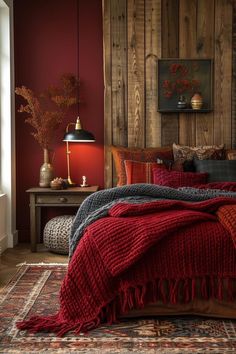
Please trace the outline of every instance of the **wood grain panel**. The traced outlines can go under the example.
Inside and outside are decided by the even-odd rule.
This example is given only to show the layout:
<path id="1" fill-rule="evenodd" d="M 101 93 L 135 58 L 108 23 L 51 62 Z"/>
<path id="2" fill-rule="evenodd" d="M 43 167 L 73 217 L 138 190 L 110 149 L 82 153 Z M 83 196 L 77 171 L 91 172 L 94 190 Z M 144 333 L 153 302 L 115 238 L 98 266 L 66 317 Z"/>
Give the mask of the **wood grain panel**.
<path id="1" fill-rule="evenodd" d="M 174 113 L 168 114 L 164 113 L 166 114 L 162 114 L 161 126 L 162 138 L 162 146 L 172 146 L 173 142 L 177 143 L 179 142 L 178 131 L 179 127 L 179 115 Z"/>
<path id="2" fill-rule="evenodd" d="M 179 0 L 162 0 L 162 58 L 178 58 L 179 50 Z"/>
<path id="3" fill-rule="evenodd" d="M 127 26 L 128 48 L 128 145 L 132 147 L 145 147 L 145 106 L 144 83 L 144 29 L 145 7 L 144 0 L 129 0 L 127 3 L 127 12 L 129 21 Z"/>
<path id="4" fill-rule="evenodd" d="M 179 52 L 179 13 L 179 0 L 162 0 L 162 58 L 178 58 Z M 175 142 L 178 143 L 179 139 L 179 114 L 162 114 L 161 128 L 162 134 L 162 146 L 171 145 Z"/>
<path id="5" fill-rule="evenodd" d="M 128 122 L 127 113 L 127 23 L 126 4 L 126 0 L 111 0 L 111 32 L 112 54 L 111 52 L 112 60 L 112 110 L 113 144 L 116 145 L 127 146 L 128 142 L 128 137 L 127 126 Z"/>
<path id="6" fill-rule="evenodd" d="M 137 146 L 141 147 L 163 145 L 171 145 L 174 141 L 183 144 L 193 145 L 200 144 L 225 143 L 227 147 L 236 147 L 236 0 L 103 0 L 104 48 L 104 82 L 105 92 L 104 96 L 105 124 L 105 187 L 111 187 L 115 180 L 115 174 L 112 165 L 112 159 L 108 146 L 112 144 L 128 146 Z M 181 113 L 178 118 L 178 114 L 164 114 L 160 115 L 157 111 L 157 89 L 156 58 L 214 58 L 214 108 L 212 113 Z"/>
<path id="7" fill-rule="evenodd" d="M 157 58 L 161 58 L 161 32 L 162 34 L 161 25 L 161 0 L 146 0 L 145 3 L 145 82 L 146 84 L 145 89 L 145 107 L 146 141 L 146 147 L 150 147 L 161 146 L 161 114 L 157 110 Z"/>
<path id="8" fill-rule="evenodd" d="M 214 22 L 215 0 L 198 0 L 197 15 L 197 56 L 200 58 L 214 58 Z M 213 144 L 213 128 L 214 116 L 213 112 L 205 114 L 196 114 L 196 145 L 209 145 Z"/>
<path id="9" fill-rule="evenodd" d="M 197 17 L 197 0 L 181 0 L 179 10 L 179 58 L 196 58 L 197 55 L 196 50 L 196 39 Z M 192 145 L 196 145 L 196 119 L 195 114 L 191 113 L 190 114 L 184 113 L 179 114 L 179 143 L 183 144 Z"/>
<path id="10" fill-rule="evenodd" d="M 231 96 L 232 74 L 232 2 L 227 0 L 215 0 L 215 86 L 214 100 L 215 104 L 214 127 L 214 143 L 217 144 L 224 143 L 227 147 L 231 147 Z"/>
<path id="11" fill-rule="evenodd" d="M 232 35 L 232 147 L 236 149 L 236 0 L 234 0 L 233 3 L 233 16 Z"/>
<path id="12" fill-rule="evenodd" d="M 111 23 L 110 12 L 111 10 L 110 5 L 110 1 L 103 0 L 103 52 L 104 60 L 103 58 L 104 68 L 104 124 L 105 128 L 104 133 L 104 184 L 105 188 L 110 188 L 112 185 L 113 176 L 112 165 L 112 158 L 111 153 L 109 147 L 112 143 L 112 107 L 111 84 L 112 79 L 111 72 L 111 67 L 112 63 L 111 58 Z"/>

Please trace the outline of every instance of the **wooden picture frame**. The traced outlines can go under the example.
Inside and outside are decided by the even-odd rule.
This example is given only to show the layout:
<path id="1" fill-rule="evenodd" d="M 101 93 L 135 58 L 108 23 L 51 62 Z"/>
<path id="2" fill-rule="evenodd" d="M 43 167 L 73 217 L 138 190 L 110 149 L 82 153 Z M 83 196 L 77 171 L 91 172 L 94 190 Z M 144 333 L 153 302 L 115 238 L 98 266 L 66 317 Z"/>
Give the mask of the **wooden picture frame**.
<path id="1" fill-rule="evenodd" d="M 158 83 L 158 111 L 161 112 L 208 112 L 212 111 L 213 101 L 212 83 L 213 63 L 213 59 L 176 59 L 158 59 L 157 69 Z M 191 98 L 196 92 L 200 92 L 203 99 L 203 104 L 201 109 L 195 110 L 191 108 Z M 186 101 L 186 108 L 178 108 L 178 103 L 180 96 L 184 96 Z"/>

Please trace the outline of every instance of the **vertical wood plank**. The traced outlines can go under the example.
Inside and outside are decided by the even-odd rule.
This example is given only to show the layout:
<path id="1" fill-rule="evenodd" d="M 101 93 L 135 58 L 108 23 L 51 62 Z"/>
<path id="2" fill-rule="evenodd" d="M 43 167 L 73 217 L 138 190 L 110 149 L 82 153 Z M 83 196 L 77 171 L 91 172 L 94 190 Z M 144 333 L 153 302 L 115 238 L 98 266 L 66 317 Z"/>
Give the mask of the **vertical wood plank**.
<path id="1" fill-rule="evenodd" d="M 179 10 L 179 57 L 184 59 L 185 58 L 195 58 L 197 54 L 196 51 L 196 42 L 197 4 L 197 0 L 181 0 Z M 196 119 L 195 114 L 191 113 L 190 114 L 184 113 L 179 114 L 179 143 L 183 144 L 192 145 L 196 145 Z"/>
<path id="2" fill-rule="evenodd" d="M 202 0 L 198 0 L 197 17 L 197 56 L 200 58 L 214 58 L 214 18 L 215 4 L 214 0 L 207 0 L 209 1 Z M 196 145 L 213 145 L 213 131 L 214 113 L 212 112 L 205 114 L 202 113 L 196 114 Z"/>
<path id="3" fill-rule="evenodd" d="M 232 77 L 232 2 L 227 0 L 215 0 L 215 85 L 214 100 L 215 104 L 214 125 L 214 143 L 217 144 L 224 143 L 227 147 L 231 147 L 231 99 Z"/>
<path id="4" fill-rule="evenodd" d="M 178 22 L 179 14 L 179 0 L 162 0 L 162 58 L 178 58 L 179 52 L 179 20 Z M 179 119 L 178 114 L 168 114 L 164 113 L 166 114 L 162 114 L 162 145 L 171 145 L 175 142 L 178 143 L 179 139 Z"/>
<path id="5" fill-rule="evenodd" d="M 232 34 L 232 82 L 232 148 L 236 149 L 236 0 L 233 0 L 233 15 Z"/>
<path id="6" fill-rule="evenodd" d="M 116 145 L 127 146 L 128 142 L 127 123 L 128 123 L 127 114 L 127 30 L 126 0 L 111 0 L 111 41 L 112 45 L 111 49 L 112 65 L 112 111 L 113 123 L 112 127 L 113 135 L 113 144 Z"/>
<path id="7" fill-rule="evenodd" d="M 111 188 L 112 186 L 113 175 L 112 166 L 112 158 L 111 153 L 109 147 L 112 143 L 112 110 L 111 101 L 112 103 L 111 94 L 111 79 L 112 81 L 111 72 L 111 64 L 112 66 L 111 57 L 111 36 L 110 5 L 110 0 L 103 0 L 103 45 L 104 67 L 104 124 L 105 128 L 104 133 L 104 184 L 105 188 Z"/>
<path id="8" fill-rule="evenodd" d="M 162 0 L 162 58 L 178 58 L 179 50 L 179 0 Z"/>
<path id="9" fill-rule="evenodd" d="M 161 24 L 161 0 L 146 0 L 145 3 L 145 79 L 146 84 L 145 97 L 146 137 L 146 147 L 150 147 L 161 146 L 161 114 L 157 110 L 157 58 L 161 58 L 161 31 L 162 33 Z"/>
<path id="10" fill-rule="evenodd" d="M 113 143 L 114 145 L 127 146 L 128 142 L 128 136 L 127 97 L 127 21 L 126 0 L 110 0 L 111 4 L 111 59 L 112 65 L 111 69 L 112 83 L 112 93 L 111 91 L 112 99 L 112 129 Z M 114 162 L 113 160 L 113 186 L 116 186 L 117 182 L 117 177 Z"/>
<path id="11" fill-rule="evenodd" d="M 128 40 L 128 145 L 132 147 L 145 147 L 145 106 L 144 83 L 144 11 L 144 0 L 128 0 L 127 12 L 128 18 L 127 34 Z"/>

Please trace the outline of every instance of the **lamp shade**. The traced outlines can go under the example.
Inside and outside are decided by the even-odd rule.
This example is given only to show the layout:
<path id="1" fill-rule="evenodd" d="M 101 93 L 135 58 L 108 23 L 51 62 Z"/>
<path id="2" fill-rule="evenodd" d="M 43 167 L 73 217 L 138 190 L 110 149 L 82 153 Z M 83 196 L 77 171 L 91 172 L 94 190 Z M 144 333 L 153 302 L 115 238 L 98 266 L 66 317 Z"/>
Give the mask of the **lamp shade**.
<path id="1" fill-rule="evenodd" d="M 95 138 L 93 134 L 85 130 L 81 129 L 76 129 L 71 131 L 70 131 L 65 134 L 64 137 L 63 141 L 72 142 L 95 142 Z"/>
<path id="2" fill-rule="evenodd" d="M 66 143 L 67 164 L 67 169 L 68 173 L 67 184 L 71 187 L 75 186 L 76 184 L 71 180 L 70 173 L 70 155 L 71 151 L 69 149 L 69 142 L 95 142 L 95 138 L 93 134 L 83 129 L 82 128 L 79 117 L 77 117 L 76 123 L 69 123 L 66 128 L 66 132 L 63 139 Z M 76 126 L 74 130 L 69 131 L 69 128 L 71 125 Z M 83 181 L 83 183 L 82 187 L 86 186 Z"/>

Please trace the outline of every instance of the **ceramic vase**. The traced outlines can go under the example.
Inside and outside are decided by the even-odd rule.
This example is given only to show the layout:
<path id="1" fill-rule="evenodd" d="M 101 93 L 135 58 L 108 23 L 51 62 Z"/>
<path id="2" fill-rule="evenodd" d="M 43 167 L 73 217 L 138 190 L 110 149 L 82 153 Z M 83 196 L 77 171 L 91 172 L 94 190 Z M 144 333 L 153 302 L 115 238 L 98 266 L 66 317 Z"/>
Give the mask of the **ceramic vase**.
<path id="1" fill-rule="evenodd" d="M 196 93 L 192 96 L 191 101 L 191 103 L 192 109 L 197 110 L 201 109 L 203 104 L 203 99 L 200 93 Z"/>
<path id="2" fill-rule="evenodd" d="M 180 95 L 177 105 L 178 109 L 185 109 L 187 106 L 187 104 L 185 96 L 181 95 Z"/>
<path id="3" fill-rule="evenodd" d="M 50 187 L 50 183 L 53 179 L 53 168 L 51 163 L 50 162 L 49 154 L 49 150 L 45 148 L 44 149 L 44 162 L 42 166 L 40 168 L 40 175 L 39 186 L 42 187 Z"/>

